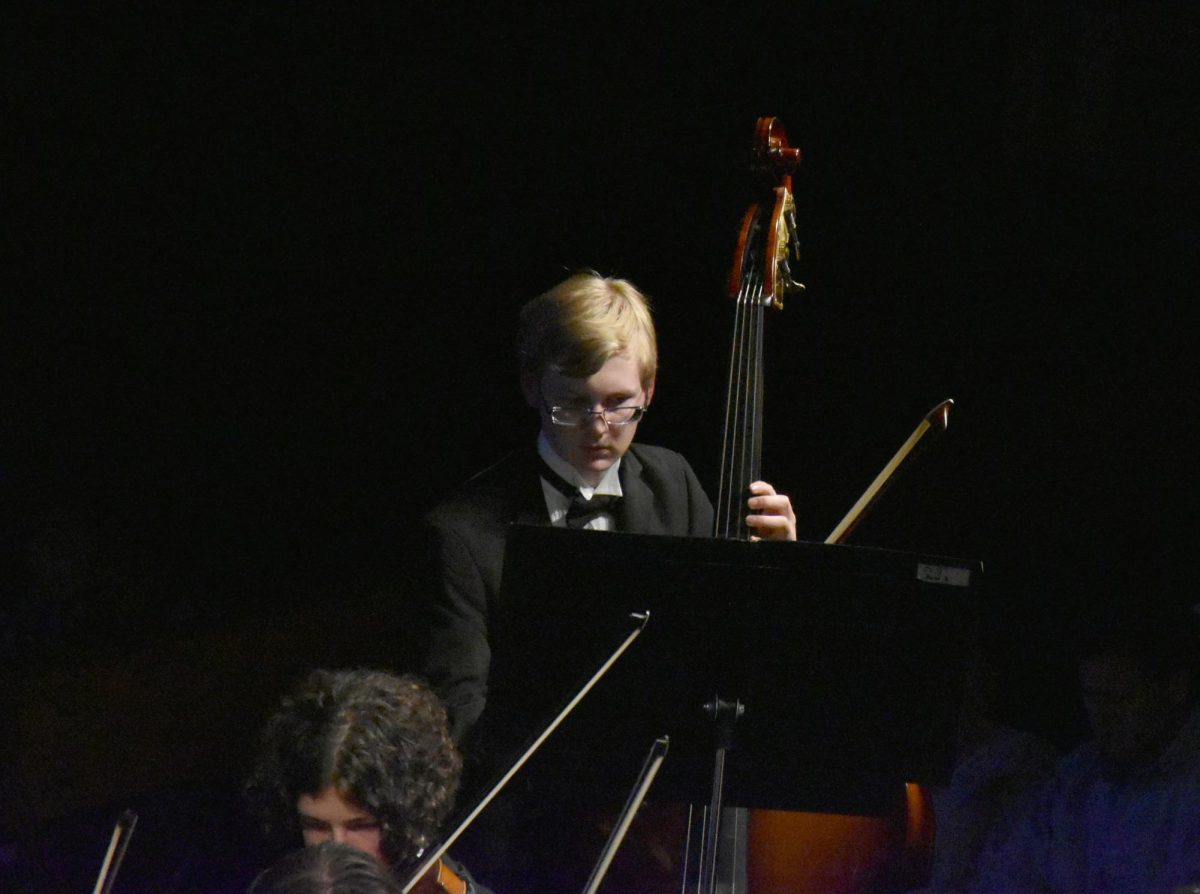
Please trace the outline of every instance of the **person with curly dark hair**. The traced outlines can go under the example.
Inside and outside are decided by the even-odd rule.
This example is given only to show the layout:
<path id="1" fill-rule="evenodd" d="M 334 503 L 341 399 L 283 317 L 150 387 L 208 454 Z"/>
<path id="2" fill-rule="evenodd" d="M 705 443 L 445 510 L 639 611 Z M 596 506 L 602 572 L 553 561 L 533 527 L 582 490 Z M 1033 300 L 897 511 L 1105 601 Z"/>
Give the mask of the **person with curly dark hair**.
<path id="1" fill-rule="evenodd" d="M 300 836 L 307 846 L 327 842 L 344 843 L 375 857 L 400 877 L 415 868 L 423 852 L 433 843 L 452 808 L 462 767 L 461 758 L 449 735 L 445 710 L 435 694 L 418 678 L 361 670 L 315 670 L 284 700 L 263 729 L 257 762 L 245 790 L 250 811 L 263 832 L 278 844 L 293 843 Z"/>

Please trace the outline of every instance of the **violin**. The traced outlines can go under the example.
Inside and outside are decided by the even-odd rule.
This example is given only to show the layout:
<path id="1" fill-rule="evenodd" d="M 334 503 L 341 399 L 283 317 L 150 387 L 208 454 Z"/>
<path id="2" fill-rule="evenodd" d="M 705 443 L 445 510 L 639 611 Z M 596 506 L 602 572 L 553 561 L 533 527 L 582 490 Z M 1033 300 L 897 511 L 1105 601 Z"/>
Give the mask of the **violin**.
<path id="1" fill-rule="evenodd" d="M 468 888 L 468 882 L 451 869 L 444 859 L 438 859 L 421 878 L 408 890 L 413 894 L 467 894 Z"/>

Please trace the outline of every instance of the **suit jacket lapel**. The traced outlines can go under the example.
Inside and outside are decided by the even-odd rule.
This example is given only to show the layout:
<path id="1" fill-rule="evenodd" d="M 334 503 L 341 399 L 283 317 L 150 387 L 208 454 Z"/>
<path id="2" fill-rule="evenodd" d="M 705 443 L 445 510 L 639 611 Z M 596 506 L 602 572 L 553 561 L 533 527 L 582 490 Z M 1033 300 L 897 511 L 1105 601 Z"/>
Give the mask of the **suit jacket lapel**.
<path id="1" fill-rule="evenodd" d="M 511 520 L 516 523 L 526 525 L 549 525 L 549 517 L 541 482 L 539 467 L 536 451 L 528 450 L 519 454 L 514 470 L 513 485 L 510 491 L 513 498 L 513 512 Z"/>
<path id="2" fill-rule="evenodd" d="M 654 508 L 654 494 L 643 478 L 643 466 L 631 447 L 622 458 L 619 474 L 624 497 L 615 515 L 618 531 L 648 534 L 662 534 L 666 532 Z"/>

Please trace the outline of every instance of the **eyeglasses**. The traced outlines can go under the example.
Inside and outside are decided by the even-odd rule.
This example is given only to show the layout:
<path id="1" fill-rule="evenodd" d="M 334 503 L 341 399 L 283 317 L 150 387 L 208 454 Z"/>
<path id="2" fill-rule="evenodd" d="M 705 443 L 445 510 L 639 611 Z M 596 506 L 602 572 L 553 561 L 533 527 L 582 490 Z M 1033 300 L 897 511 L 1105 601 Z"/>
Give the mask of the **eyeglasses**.
<path id="1" fill-rule="evenodd" d="M 647 406 L 623 406 L 597 411 L 576 407 L 551 406 L 544 405 L 553 423 L 560 426 L 576 427 L 590 424 L 594 417 L 601 417 L 608 426 L 621 426 L 638 422 L 644 415 Z"/>

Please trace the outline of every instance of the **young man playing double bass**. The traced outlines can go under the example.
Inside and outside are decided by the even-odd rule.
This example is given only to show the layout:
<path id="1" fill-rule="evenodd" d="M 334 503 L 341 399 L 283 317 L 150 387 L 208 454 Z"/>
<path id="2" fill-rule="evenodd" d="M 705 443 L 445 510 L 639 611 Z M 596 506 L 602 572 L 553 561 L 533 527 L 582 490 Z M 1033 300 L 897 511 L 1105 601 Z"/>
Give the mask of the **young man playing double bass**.
<path id="1" fill-rule="evenodd" d="M 525 305 L 520 314 L 517 342 L 521 391 L 527 404 L 538 413 L 540 427 L 536 442 L 517 450 L 470 480 L 425 518 L 422 556 L 429 564 L 423 583 L 427 651 L 423 671 L 447 704 L 453 736 L 459 741 L 483 711 L 491 656 L 487 633 L 499 593 L 506 533 L 511 522 L 678 536 L 712 536 L 713 508 L 686 459 L 663 447 L 634 444 L 638 424 L 654 398 L 658 357 L 655 330 L 647 299 L 628 281 L 579 272 Z M 760 538 L 796 540 L 796 523 L 790 500 L 763 481 L 750 485 L 747 522 Z"/>

